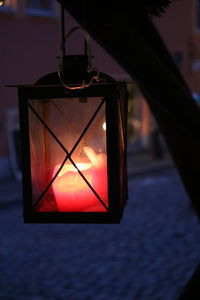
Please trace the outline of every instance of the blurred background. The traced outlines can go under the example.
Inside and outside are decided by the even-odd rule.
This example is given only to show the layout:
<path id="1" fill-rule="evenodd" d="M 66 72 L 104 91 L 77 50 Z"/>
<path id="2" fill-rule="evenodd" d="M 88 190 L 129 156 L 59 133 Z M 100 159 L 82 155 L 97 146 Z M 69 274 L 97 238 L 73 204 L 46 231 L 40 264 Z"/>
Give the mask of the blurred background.
<path id="1" fill-rule="evenodd" d="M 197 219 L 177 173 L 161 133 L 136 82 L 91 38 L 92 58 L 92 67 L 111 76 L 115 79 L 127 82 L 129 94 L 128 113 L 128 160 L 129 200 L 122 223 L 118 225 L 58 225 L 23 224 L 22 211 L 20 146 L 19 133 L 18 97 L 16 88 L 9 88 L 4 85 L 33 84 L 42 76 L 58 70 L 58 59 L 61 43 L 60 18 L 60 6 L 55 0 L 0 0 L 0 38 L 1 42 L 0 69 L 0 181 L 1 263 L 0 300 L 45 299 L 130 299 L 153 300 L 176 299 L 198 263 L 200 248 L 200 229 Z M 168 9 L 166 14 L 153 20 L 155 25 L 191 90 L 194 99 L 200 106 L 200 0 L 176 0 Z M 71 54 L 83 54 L 83 37 L 78 30 L 66 43 L 66 53 Z M 66 32 L 78 23 L 66 12 Z"/>
<path id="2" fill-rule="evenodd" d="M 0 62 L 1 66 L 0 79 L 1 84 L 0 89 L 0 138 L 1 142 L 0 153 L 0 163 L 1 167 L 0 178 L 11 175 L 20 178 L 19 141 L 19 127 L 17 101 L 17 90 L 13 88 L 5 88 L 4 85 L 13 84 L 31 84 L 44 75 L 58 70 L 59 61 L 57 57 L 60 53 L 61 40 L 60 19 L 60 7 L 56 1 L 42 0 L 33 1 L 29 0 L 7 0 L 0 2 L 0 24 L 1 52 Z M 196 0 L 178 0 L 173 3 L 162 17 L 155 18 L 154 22 L 169 50 L 190 88 L 196 101 L 200 104 L 200 87 L 199 83 L 200 77 L 200 2 Z M 146 103 L 135 82 L 95 41 L 91 39 L 92 58 L 92 67 L 111 76 L 117 80 L 122 80 L 128 82 L 129 96 L 128 127 L 128 151 L 134 153 L 151 151 L 154 156 L 163 157 L 166 151 L 164 141 Z M 66 50 L 68 54 L 83 54 L 83 37 L 81 32 L 77 31 L 66 41 Z M 66 12 L 66 32 L 78 23 Z"/>

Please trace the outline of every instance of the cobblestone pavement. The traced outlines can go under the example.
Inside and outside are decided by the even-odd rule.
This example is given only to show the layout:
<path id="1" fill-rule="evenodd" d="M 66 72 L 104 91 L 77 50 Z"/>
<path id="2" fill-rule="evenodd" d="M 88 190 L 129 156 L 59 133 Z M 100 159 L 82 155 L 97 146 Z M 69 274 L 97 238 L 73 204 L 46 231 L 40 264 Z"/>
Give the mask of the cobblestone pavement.
<path id="1" fill-rule="evenodd" d="M 181 184 L 175 170 L 173 168 L 146 176 L 136 177 L 129 179 L 129 199 L 121 225 L 65 224 L 23 224 L 21 207 L 17 206 L 3 209 L 0 213 L 0 224 L 1 228 L 0 235 L 1 244 L 0 249 L 0 267 L 1 271 L 0 286 L 0 300 L 60 300 L 64 299 L 77 300 L 175 300 L 191 275 L 200 259 L 200 226 Z"/>

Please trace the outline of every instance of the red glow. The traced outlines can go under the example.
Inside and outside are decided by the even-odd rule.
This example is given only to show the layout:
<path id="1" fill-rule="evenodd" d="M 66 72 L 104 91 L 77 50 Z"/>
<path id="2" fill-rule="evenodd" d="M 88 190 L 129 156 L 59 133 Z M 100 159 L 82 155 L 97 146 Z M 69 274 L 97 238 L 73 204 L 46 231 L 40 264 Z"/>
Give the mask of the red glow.
<path id="1" fill-rule="evenodd" d="M 78 172 L 76 168 L 70 163 L 66 163 L 62 169 L 53 183 L 53 189 L 57 205 L 59 211 L 90 212 L 98 211 L 101 212 L 107 211 Z M 103 153 L 97 154 L 89 147 L 84 147 L 83 149 L 87 157 L 87 161 L 81 159 L 81 161 L 75 164 L 96 192 L 106 205 L 108 205 L 107 184 L 107 156 Z M 60 165 L 56 165 L 54 169 L 53 176 L 55 175 L 57 171 L 60 167 Z"/>

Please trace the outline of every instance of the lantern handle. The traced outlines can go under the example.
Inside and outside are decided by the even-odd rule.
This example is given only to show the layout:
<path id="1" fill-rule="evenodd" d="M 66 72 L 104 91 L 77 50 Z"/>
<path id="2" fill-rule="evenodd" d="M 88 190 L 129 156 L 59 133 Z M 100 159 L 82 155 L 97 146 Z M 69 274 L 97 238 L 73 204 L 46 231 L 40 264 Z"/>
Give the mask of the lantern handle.
<path id="1" fill-rule="evenodd" d="M 90 37 L 87 31 L 82 28 L 83 27 L 76 26 L 69 30 L 67 34 L 65 35 L 63 40 L 62 43 L 60 50 L 63 51 L 61 50 L 65 49 L 65 43 L 70 36 L 77 30 L 79 29 L 82 30 L 84 39 L 84 51 L 86 56 L 87 54 L 88 58 L 88 68 L 90 71 L 91 67 L 91 50 Z M 62 54 L 65 55 L 65 53 Z"/>
<path id="2" fill-rule="evenodd" d="M 83 34 L 84 38 L 84 47 L 85 55 L 89 56 L 88 57 L 88 66 L 87 68 L 89 72 L 91 69 L 91 50 L 90 37 L 87 31 L 82 28 L 83 27 L 78 26 L 74 27 L 70 30 L 69 30 L 67 34 L 65 34 L 65 11 L 63 3 L 61 6 L 61 33 L 62 41 L 60 51 L 62 53 L 61 57 L 62 59 L 62 63 L 64 62 L 65 50 L 65 43 L 66 41 L 70 36 L 72 34 L 78 29 L 82 29 Z"/>
<path id="3" fill-rule="evenodd" d="M 60 48 L 61 56 L 59 56 L 60 60 L 58 75 L 61 82 L 67 89 L 75 90 L 76 89 L 83 89 L 90 86 L 93 82 L 95 79 L 98 83 L 99 80 L 100 72 L 97 71 L 97 72 L 96 76 L 93 76 L 90 81 L 89 83 L 85 83 L 85 80 L 80 86 L 72 87 L 68 86 L 63 80 L 61 75 L 62 65 L 64 60 L 65 52 L 65 43 L 66 41 L 76 30 L 81 29 L 83 33 L 85 44 L 84 42 L 85 55 L 89 56 L 88 57 L 88 60 L 87 71 L 90 72 L 92 71 L 91 66 L 91 52 L 90 41 L 90 37 L 87 31 L 82 28 L 78 26 L 76 26 L 69 30 L 67 34 L 65 35 L 63 29 L 62 34 L 63 38 L 62 39 L 62 43 Z"/>
<path id="4" fill-rule="evenodd" d="M 69 30 L 67 34 L 62 33 L 62 41 L 60 49 L 61 56 L 60 54 L 59 58 L 61 59 L 60 64 L 60 70 L 61 68 L 61 63 L 63 63 L 63 61 L 65 54 L 65 43 L 70 36 L 77 30 L 79 29 L 82 30 L 84 39 L 84 51 L 86 56 L 87 54 L 88 59 L 88 63 L 87 70 L 90 71 L 91 69 L 91 59 L 92 55 L 91 54 L 91 50 L 90 37 L 87 31 L 82 28 L 78 26 L 76 26 Z"/>
<path id="5" fill-rule="evenodd" d="M 86 54 L 88 59 L 87 64 L 87 71 L 90 72 L 92 71 L 91 64 L 91 50 L 90 37 L 87 31 L 83 29 L 83 28 L 79 26 L 73 27 L 73 28 L 69 30 L 67 34 L 65 34 L 65 14 L 64 7 L 65 6 L 61 5 L 61 25 L 62 41 L 60 49 L 59 62 L 59 66 L 58 75 L 61 82 L 67 89 L 72 89 L 70 90 L 77 89 L 83 89 L 90 86 L 93 82 L 94 80 L 99 81 L 100 72 L 97 71 L 95 76 L 92 76 L 90 82 L 86 84 L 84 80 L 83 81 L 81 85 L 75 87 L 71 87 L 66 84 L 63 80 L 62 75 L 61 77 L 62 71 L 62 67 L 64 66 L 65 48 L 65 43 L 68 38 L 78 29 L 81 29 L 83 33 L 84 39 L 84 46 L 85 56 Z"/>

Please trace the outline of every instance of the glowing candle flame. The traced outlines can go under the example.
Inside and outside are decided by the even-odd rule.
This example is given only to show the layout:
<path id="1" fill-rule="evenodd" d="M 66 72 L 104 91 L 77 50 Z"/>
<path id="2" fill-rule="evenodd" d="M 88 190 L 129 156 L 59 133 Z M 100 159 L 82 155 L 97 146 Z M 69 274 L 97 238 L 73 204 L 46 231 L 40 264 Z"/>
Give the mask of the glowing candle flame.
<path id="1" fill-rule="evenodd" d="M 86 156 L 87 160 L 86 162 L 82 160 L 81 162 L 76 163 L 76 167 L 69 162 L 64 165 L 52 185 L 57 205 L 59 211 L 97 211 L 101 212 L 106 211 L 105 207 L 101 203 L 91 189 L 78 172 L 79 170 L 99 196 L 106 206 L 108 205 L 107 168 L 107 156 L 103 153 L 97 154 L 94 150 L 89 147 L 84 147 L 83 150 Z M 54 169 L 53 175 L 54 177 L 61 165 L 57 164 Z"/>
<path id="2" fill-rule="evenodd" d="M 71 164 L 65 164 L 61 170 L 58 175 L 58 177 L 60 177 L 67 172 L 71 171 L 74 172 L 83 171 L 88 169 L 92 167 L 92 164 L 90 163 L 78 163 L 76 164 L 77 168 Z M 77 169 L 78 167 L 78 171 Z"/>

